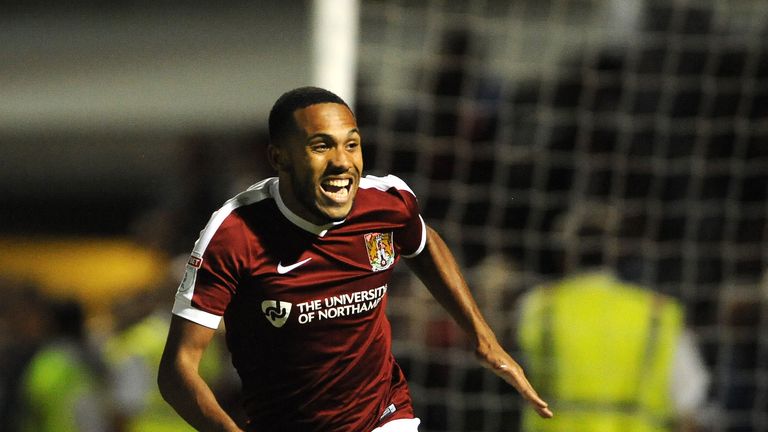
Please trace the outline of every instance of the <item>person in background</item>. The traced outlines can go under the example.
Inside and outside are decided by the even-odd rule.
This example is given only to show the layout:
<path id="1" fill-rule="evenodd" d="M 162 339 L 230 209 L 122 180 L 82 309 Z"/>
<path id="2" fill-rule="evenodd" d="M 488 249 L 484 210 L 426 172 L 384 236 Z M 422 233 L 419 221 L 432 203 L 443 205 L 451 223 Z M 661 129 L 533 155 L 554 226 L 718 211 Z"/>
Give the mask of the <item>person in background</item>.
<path id="1" fill-rule="evenodd" d="M 19 391 L 22 406 L 19 415 L 20 430 L 26 432 L 64 432 L 87 431 L 92 432 L 109 431 L 107 395 L 104 389 L 104 367 L 98 354 L 90 345 L 85 333 L 83 309 L 77 301 L 51 299 L 46 314 L 50 319 L 47 328 L 49 337 L 31 359 L 22 375 Z"/>
<path id="2" fill-rule="evenodd" d="M 691 431 L 698 427 L 695 421 L 706 400 L 709 376 L 692 334 L 685 327 L 683 307 L 677 300 L 621 278 L 608 267 L 604 254 L 608 237 L 616 227 L 618 216 L 613 208 L 594 204 L 569 212 L 557 230 L 562 235 L 565 278 L 540 285 L 524 295 L 519 303 L 518 339 L 528 370 L 540 389 L 558 411 L 558 416 L 549 422 L 542 422 L 527 413 L 523 414 L 523 430 L 527 432 L 568 431 L 634 432 Z"/>
<path id="3" fill-rule="evenodd" d="M 760 379 L 768 370 L 768 364 L 760 358 L 764 356 L 764 338 L 768 329 L 768 270 L 759 281 L 726 281 L 719 293 L 717 324 L 719 333 L 724 337 L 719 347 L 722 351 L 724 360 L 718 370 L 718 390 L 707 414 L 708 422 L 713 430 L 727 430 L 731 432 L 747 432 L 759 430 L 764 424 L 760 416 L 753 413 L 768 413 L 768 401 L 761 397 L 768 384 Z"/>
<path id="4" fill-rule="evenodd" d="M 36 285 L 0 277 L 0 289 L 3 293 L 3 300 L 0 304 L 0 430 L 10 432 L 19 432 L 19 413 L 21 409 L 19 394 L 23 372 L 33 356 L 48 337 L 50 316 L 49 301 Z"/>

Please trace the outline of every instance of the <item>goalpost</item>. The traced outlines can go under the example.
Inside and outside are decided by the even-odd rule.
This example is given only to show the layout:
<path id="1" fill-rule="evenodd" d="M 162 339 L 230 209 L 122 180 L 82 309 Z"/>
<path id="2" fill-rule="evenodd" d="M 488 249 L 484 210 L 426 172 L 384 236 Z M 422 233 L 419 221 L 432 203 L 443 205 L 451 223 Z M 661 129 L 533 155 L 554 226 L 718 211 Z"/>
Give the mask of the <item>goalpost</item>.
<path id="1" fill-rule="evenodd" d="M 312 41 L 312 80 L 314 85 L 333 91 L 354 108 L 357 65 L 358 33 L 359 21 L 359 0 L 313 0 L 311 5 Z"/>
<path id="2" fill-rule="evenodd" d="M 415 189 L 428 221 L 440 230 L 466 269 L 483 309 L 505 345 L 512 350 L 516 291 L 561 275 L 555 254 L 568 240 L 561 235 L 570 218 L 580 213 L 601 224 L 601 241 L 578 246 L 604 254 L 610 263 L 650 288 L 679 298 L 686 307 L 687 321 L 696 334 L 712 377 L 707 424 L 714 431 L 768 431 L 768 315 L 766 311 L 768 252 L 768 2 L 753 0 L 722 2 L 711 0 L 424 0 L 361 0 L 356 99 L 358 120 L 365 138 L 367 172 L 399 174 Z M 478 366 L 458 332 L 415 280 L 404 271 L 396 275 L 388 308 L 393 325 L 396 353 L 408 375 L 425 431 L 517 431 L 520 406 L 513 390 Z"/>

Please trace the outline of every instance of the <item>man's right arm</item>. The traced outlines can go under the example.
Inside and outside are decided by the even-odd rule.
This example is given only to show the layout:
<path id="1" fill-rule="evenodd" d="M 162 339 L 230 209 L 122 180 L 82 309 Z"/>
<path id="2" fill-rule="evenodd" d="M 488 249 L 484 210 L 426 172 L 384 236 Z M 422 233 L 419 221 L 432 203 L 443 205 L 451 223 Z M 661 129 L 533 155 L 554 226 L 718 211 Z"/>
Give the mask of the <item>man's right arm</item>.
<path id="1" fill-rule="evenodd" d="M 200 375 L 198 369 L 203 354 L 214 335 L 215 330 L 174 315 L 172 319 L 168 336 L 158 372 L 158 385 L 163 398 L 176 410 L 178 414 L 199 431 L 242 431 L 235 422 L 221 407 L 210 388 Z"/>

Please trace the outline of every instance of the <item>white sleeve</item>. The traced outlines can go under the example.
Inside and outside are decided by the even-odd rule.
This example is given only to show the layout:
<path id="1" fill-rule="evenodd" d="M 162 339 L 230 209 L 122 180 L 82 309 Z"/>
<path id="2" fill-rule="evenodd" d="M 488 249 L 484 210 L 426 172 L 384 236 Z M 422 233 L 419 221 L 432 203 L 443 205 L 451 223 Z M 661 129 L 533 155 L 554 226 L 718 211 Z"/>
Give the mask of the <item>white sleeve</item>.
<path id="1" fill-rule="evenodd" d="M 707 394 L 711 379 L 701 354 L 696 344 L 695 338 L 690 330 L 684 330 L 679 338 L 673 359 L 671 383 L 671 395 L 677 414 L 692 414 L 703 407 L 706 401 Z"/>

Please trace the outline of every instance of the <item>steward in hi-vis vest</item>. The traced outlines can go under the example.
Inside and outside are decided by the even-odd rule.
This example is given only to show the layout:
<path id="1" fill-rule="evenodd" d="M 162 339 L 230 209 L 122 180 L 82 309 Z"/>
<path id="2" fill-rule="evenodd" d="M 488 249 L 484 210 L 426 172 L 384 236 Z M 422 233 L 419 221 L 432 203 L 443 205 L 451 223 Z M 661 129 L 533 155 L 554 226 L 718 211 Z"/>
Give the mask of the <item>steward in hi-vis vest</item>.
<path id="1" fill-rule="evenodd" d="M 542 395 L 558 413 L 554 418 L 543 421 L 526 410 L 523 420 L 524 432 L 574 431 L 629 432 L 671 431 L 676 411 L 670 393 L 673 358 L 678 341 L 683 329 L 683 314 L 681 306 L 673 299 L 622 281 L 606 273 L 588 273 L 571 277 L 533 291 L 523 298 L 518 336 L 532 382 L 536 383 Z"/>
<path id="2" fill-rule="evenodd" d="M 194 431 L 162 398 L 156 384 L 156 372 L 163 350 L 170 318 L 167 313 L 156 312 L 151 314 L 114 336 L 106 343 L 105 356 L 112 373 L 112 379 L 114 383 L 113 395 L 116 405 L 121 429 L 127 432 L 173 432 Z M 214 382 L 222 372 L 219 360 L 215 355 L 205 355 L 200 363 L 201 375 Z M 205 354 L 216 352 L 220 348 L 216 347 Z"/>

